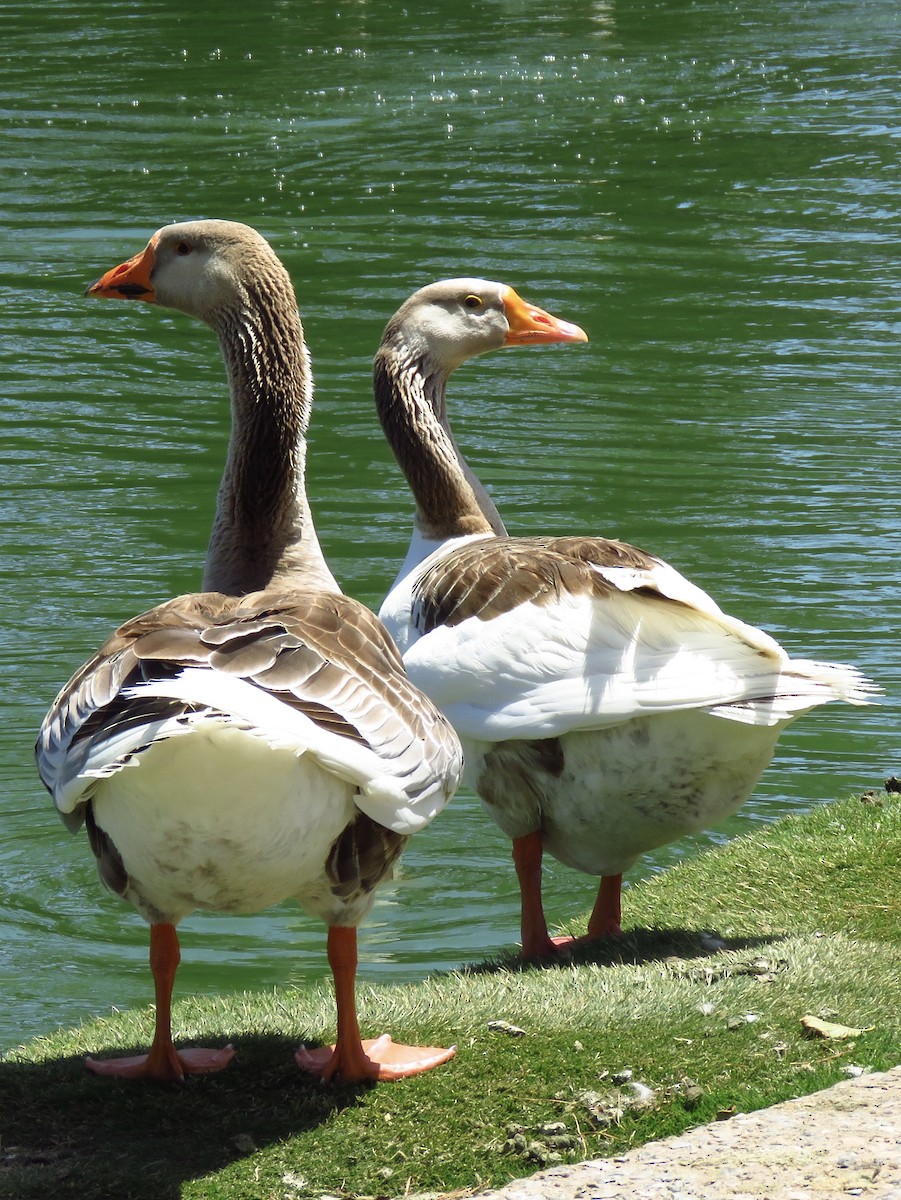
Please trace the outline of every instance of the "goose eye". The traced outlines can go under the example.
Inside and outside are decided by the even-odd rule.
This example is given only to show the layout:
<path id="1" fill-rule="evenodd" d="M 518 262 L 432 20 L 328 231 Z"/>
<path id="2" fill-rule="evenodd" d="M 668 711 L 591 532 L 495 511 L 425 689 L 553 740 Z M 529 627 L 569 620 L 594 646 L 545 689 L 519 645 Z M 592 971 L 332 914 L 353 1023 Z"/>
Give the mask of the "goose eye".
<path id="1" fill-rule="evenodd" d="M 480 297 L 471 293 L 470 295 L 466 296 L 463 303 L 466 308 L 471 310 L 475 310 L 482 307 L 482 301 Z"/>
<path id="2" fill-rule="evenodd" d="M 176 255 L 183 256 L 189 255 L 192 251 L 192 246 L 186 241 L 178 241 L 175 246 Z"/>

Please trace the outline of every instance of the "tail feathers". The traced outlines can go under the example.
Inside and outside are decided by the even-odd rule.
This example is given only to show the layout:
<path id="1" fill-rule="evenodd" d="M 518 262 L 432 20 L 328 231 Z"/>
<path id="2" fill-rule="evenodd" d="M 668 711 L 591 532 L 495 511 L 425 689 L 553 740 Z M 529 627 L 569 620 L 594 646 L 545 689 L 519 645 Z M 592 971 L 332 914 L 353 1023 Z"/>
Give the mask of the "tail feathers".
<path id="1" fill-rule="evenodd" d="M 858 706 L 871 704 L 883 690 L 855 667 L 843 664 L 825 663 L 809 660 L 788 660 L 775 682 L 776 686 L 772 694 L 747 699 L 736 703 L 719 705 L 709 708 L 710 714 L 746 724 L 772 726 L 789 722 L 820 705 L 838 700 Z"/>

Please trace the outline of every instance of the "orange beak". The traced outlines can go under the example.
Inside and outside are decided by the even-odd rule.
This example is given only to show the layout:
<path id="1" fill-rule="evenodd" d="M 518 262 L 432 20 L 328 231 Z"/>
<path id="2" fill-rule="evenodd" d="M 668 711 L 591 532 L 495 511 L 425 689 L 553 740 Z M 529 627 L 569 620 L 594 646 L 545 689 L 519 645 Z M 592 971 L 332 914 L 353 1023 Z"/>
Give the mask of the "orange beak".
<path id="1" fill-rule="evenodd" d="M 152 239 L 144 250 L 130 259 L 106 272 L 87 289 L 85 295 L 118 299 L 154 301 L 155 295 L 151 280 L 151 274 L 154 263 L 154 255 L 155 243 Z"/>
<path id="2" fill-rule="evenodd" d="M 577 325 L 564 321 L 525 301 L 510 286 L 503 290 L 503 302 L 509 328 L 505 341 L 505 345 L 520 345 L 574 342 L 588 342 L 587 334 Z"/>

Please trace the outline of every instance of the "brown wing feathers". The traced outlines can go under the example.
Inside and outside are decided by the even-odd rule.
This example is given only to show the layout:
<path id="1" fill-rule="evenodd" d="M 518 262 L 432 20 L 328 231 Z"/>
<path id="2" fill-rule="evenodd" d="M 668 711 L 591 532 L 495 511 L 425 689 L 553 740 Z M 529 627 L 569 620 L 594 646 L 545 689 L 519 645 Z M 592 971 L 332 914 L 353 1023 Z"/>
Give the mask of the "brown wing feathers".
<path id="1" fill-rule="evenodd" d="M 453 626 L 473 616 L 487 621 L 524 603 L 551 603 L 565 593 L 606 595 L 615 589 L 591 566 L 630 566 L 648 570 L 659 561 L 634 547 L 607 539 L 584 537 L 558 537 L 511 538 L 501 537 L 477 541 L 459 548 L 428 569 L 416 586 L 414 616 L 416 627 L 424 634 L 442 624 Z"/>

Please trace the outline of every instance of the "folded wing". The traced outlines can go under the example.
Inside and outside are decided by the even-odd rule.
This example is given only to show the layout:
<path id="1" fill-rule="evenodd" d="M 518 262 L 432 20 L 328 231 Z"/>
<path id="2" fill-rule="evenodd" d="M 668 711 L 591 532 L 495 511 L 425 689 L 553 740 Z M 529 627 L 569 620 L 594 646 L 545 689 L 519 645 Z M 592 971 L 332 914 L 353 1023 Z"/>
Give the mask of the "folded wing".
<path id="1" fill-rule="evenodd" d="M 414 588 L 413 620 L 420 637 L 403 656 L 410 677 L 432 697 L 462 735 L 484 741 L 557 736 L 572 730 L 598 728 L 655 712 L 703 709 L 716 717 L 770 726 L 786 722 L 817 705 L 838 698 L 863 704 L 874 690 L 855 668 L 791 659 L 771 636 L 724 613 L 709 596 L 665 563 L 624 544 L 597 538 L 495 538 L 465 545 L 425 567 Z"/>
<path id="2" fill-rule="evenodd" d="M 179 597 L 123 625 L 61 691 L 42 726 L 37 744 L 39 771 L 63 818 L 73 830 L 81 823 L 84 807 L 98 781 L 128 767 L 155 740 L 187 735 L 205 720 L 235 725 L 270 744 L 313 756 L 323 767 L 359 788 L 356 804 L 363 812 L 396 833 L 412 833 L 424 826 L 450 799 L 462 768 L 456 737 L 431 704 L 406 678 L 396 649 L 369 611 L 338 593 L 294 592 L 274 600 L 271 592 L 234 599 L 211 593 Z"/>

